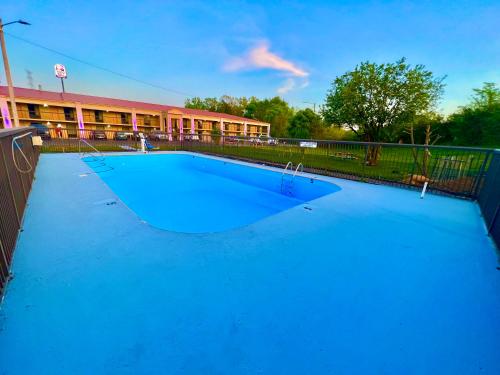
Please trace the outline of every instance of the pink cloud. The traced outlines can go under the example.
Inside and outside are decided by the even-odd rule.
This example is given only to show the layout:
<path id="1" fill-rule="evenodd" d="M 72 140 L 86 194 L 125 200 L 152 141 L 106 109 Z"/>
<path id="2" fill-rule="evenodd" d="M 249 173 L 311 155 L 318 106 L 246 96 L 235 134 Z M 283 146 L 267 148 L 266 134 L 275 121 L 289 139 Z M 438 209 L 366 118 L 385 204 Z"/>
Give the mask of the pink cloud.
<path id="1" fill-rule="evenodd" d="M 307 77 L 309 73 L 295 65 L 294 63 L 283 58 L 269 51 L 269 45 L 265 40 L 253 48 L 246 54 L 244 56 L 233 58 L 226 63 L 224 67 L 225 71 L 235 71 L 249 69 L 271 69 L 286 72 L 296 77 Z"/>

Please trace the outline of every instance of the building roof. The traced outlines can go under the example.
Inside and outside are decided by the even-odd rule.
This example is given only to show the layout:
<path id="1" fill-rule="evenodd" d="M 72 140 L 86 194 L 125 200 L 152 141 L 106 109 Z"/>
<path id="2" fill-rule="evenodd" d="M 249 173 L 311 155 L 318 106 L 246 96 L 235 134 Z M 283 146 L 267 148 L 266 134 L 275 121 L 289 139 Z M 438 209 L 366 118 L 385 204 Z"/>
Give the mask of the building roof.
<path id="1" fill-rule="evenodd" d="M 108 106 L 112 106 L 128 108 L 133 108 L 137 110 L 162 111 L 177 110 L 186 115 L 202 116 L 237 120 L 265 124 L 267 123 L 253 119 L 246 118 L 234 115 L 198 109 L 192 109 L 181 107 L 134 101 L 79 94 L 71 93 L 64 93 L 15 87 L 15 94 L 16 98 L 40 100 L 41 101 L 58 101 L 77 102 L 83 104 L 90 104 Z M 0 96 L 8 96 L 8 90 L 7 86 L 0 86 Z"/>

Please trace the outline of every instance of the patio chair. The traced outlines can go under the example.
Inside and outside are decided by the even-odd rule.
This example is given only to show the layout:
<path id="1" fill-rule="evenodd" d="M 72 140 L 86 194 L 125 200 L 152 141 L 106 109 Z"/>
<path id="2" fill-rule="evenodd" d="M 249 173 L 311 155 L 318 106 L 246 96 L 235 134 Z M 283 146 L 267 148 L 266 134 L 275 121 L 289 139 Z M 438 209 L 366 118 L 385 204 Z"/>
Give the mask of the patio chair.
<path id="1" fill-rule="evenodd" d="M 149 141 L 150 140 L 144 139 L 146 149 L 149 151 L 154 150 L 159 150 L 159 147 L 156 147 L 152 145 Z"/>

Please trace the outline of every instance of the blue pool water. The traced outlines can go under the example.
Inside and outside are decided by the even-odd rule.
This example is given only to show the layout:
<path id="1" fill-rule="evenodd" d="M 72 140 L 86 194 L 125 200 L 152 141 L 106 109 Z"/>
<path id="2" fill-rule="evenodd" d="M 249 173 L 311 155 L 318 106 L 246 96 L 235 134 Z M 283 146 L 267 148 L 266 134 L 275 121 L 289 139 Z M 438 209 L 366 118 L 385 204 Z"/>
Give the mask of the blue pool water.
<path id="1" fill-rule="evenodd" d="M 266 169 L 231 162 L 224 160 L 186 154 L 160 154 L 156 155 L 106 156 L 106 167 L 102 168 L 102 161 L 86 158 L 87 163 L 97 171 L 107 171 L 98 174 L 126 205 L 145 221 L 158 228 L 185 233 L 197 233 L 216 232 L 240 227 L 339 190 L 338 186 L 330 182 L 282 173 Z"/>

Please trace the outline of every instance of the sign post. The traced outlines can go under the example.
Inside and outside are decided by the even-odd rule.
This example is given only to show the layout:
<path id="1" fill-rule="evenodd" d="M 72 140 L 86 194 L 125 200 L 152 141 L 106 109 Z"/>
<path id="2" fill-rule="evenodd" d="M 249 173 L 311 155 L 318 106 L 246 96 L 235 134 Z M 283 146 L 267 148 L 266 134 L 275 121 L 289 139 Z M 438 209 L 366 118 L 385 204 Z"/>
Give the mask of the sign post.
<path id="1" fill-rule="evenodd" d="M 67 78 L 67 72 L 65 66 L 61 64 L 55 64 L 54 66 L 55 76 L 58 78 L 60 78 L 62 87 L 62 92 L 65 93 L 64 80 L 65 79 Z"/>

